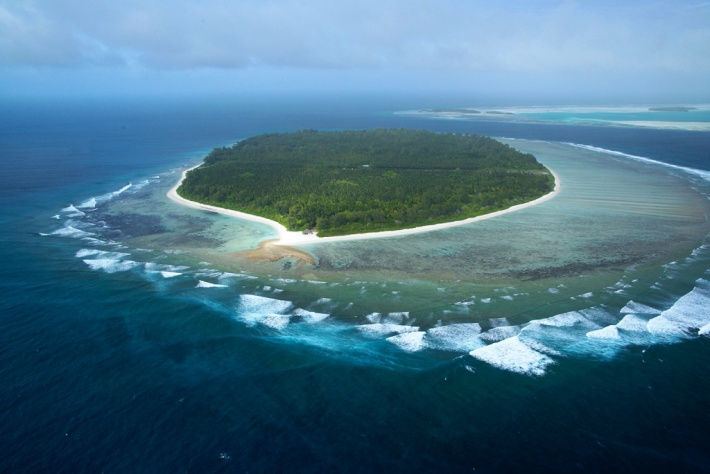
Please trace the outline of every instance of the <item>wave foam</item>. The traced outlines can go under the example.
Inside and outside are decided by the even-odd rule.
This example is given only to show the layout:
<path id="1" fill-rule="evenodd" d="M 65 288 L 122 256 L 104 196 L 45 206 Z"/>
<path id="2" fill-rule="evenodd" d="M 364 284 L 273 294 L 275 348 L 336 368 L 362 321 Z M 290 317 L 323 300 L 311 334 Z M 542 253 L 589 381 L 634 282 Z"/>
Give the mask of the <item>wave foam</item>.
<path id="1" fill-rule="evenodd" d="M 423 331 L 413 331 L 411 332 L 407 332 L 388 337 L 386 342 L 390 342 L 404 351 L 409 352 L 417 352 L 428 346 L 424 341 L 424 335 L 427 334 Z"/>
<path id="2" fill-rule="evenodd" d="M 70 205 L 66 207 L 61 209 L 60 212 L 69 213 L 68 217 L 78 217 L 85 216 L 86 214 L 78 209 L 72 204 L 70 204 Z"/>
<path id="3" fill-rule="evenodd" d="M 150 184 L 150 181 L 148 180 L 144 180 L 132 186 L 133 189 L 135 190 L 139 190 Z"/>
<path id="4" fill-rule="evenodd" d="M 597 326 L 592 323 L 580 312 L 573 311 L 571 312 L 563 313 L 550 317 L 532 321 L 525 329 L 533 327 L 536 325 L 556 327 L 589 327 L 590 325 Z"/>
<path id="5" fill-rule="evenodd" d="M 79 208 L 95 208 L 97 204 L 97 199 L 93 197 L 76 206 Z"/>
<path id="6" fill-rule="evenodd" d="M 93 270 L 101 270 L 107 273 L 113 273 L 127 271 L 141 264 L 137 262 L 128 260 L 121 260 L 113 258 L 98 258 L 96 259 L 84 259 L 83 262 L 89 266 Z"/>
<path id="7" fill-rule="evenodd" d="M 531 348 L 525 344 L 516 336 L 504 340 L 493 344 L 476 349 L 470 352 L 471 356 L 479 360 L 501 369 L 525 375 L 534 375 L 541 376 L 545 374 L 548 366 L 555 363 L 553 359 Z"/>
<path id="8" fill-rule="evenodd" d="M 400 324 L 405 320 L 409 319 L 409 312 L 390 312 L 385 318 L 386 323 Z"/>
<path id="9" fill-rule="evenodd" d="M 78 258 L 82 258 L 92 256 L 99 256 L 103 258 L 114 259 L 118 260 L 130 255 L 128 253 L 104 251 L 96 249 L 81 249 L 74 254 Z"/>
<path id="10" fill-rule="evenodd" d="M 99 205 L 109 201 L 118 196 L 127 190 L 134 186 L 131 182 L 118 190 L 111 192 L 98 196 L 92 197 L 86 200 L 77 206 L 78 208 L 85 209 L 92 209 Z M 72 205 L 68 206 L 72 208 L 77 212 L 79 212 L 83 215 L 85 214 Z M 64 212 L 70 208 L 65 208 L 61 210 Z"/>
<path id="11" fill-rule="evenodd" d="M 190 267 L 184 266 L 178 266 L 166 264 L 159 264 L 151 262 L 147 262 L 145 265 L 145 272 L 152 274 L 160 274 L 164 278 L 173 278 L 178 276 L 183 275 L 183 270 L 186 270 Z"/>
<path id="12" fill-rule="evenodd" d="M 218 271 L 209 269 L 202 269 L 195 273 L 195 276 L 200 277 L 214 278 L 218 278 L 220 277 L 222 273 Z"/>
<path id="13" fill-rule="evenodd" d="M 618 315 L 611 313 L 604 309 L 600 307 L 591 307 L 586 309 L 580 310 L 579 313 L 587 320 L 592 323 L 600 326 L 611 325 L 615 325 L 618 321 Z"/>
<path id="14" fill-rule="evenodd" d="M 207 282 L 202 280 L 198 280 L 198 283 L 195 288 L 226 288 L 229 286 L 222 284 L 218 284 Z"/>
<path id="15" fill-rule="evenodd" d="M 367 335 L 373 337 L 379 337 L 391 334 L 399 334 L 409 332 L 414 332 L 419 330 L 419 328 L 414 326 L 401 325 L 389 323 L 373 323 L 375 324 L 370 324 L 355 326 L 358 330 Z"/>
<path id="16" fill-rule="evenodd" d="M 247 325 L 252 326 L 259 324 L 278 330 L 286 328 L 290 322 L 291 316 L 284 313 L 292 308 L 293 304 L 289 301 L 281 300 L 255 295 L 240 295 L 239 312 L 238 319 L 244 321 Z"/>
<path id="17" fill-rule="evenodd" d="M 386 338 L 387 341 L 396 345 L 401 349 L 407 352 L 415 352 L 424 349 L 427 345 L 423 339 L 426 333 L 422 331 L 410 331 Z"/>
<path id="18" fill-rule="evenodd" d="M 487 342 L 497 342 L 516 336 L 520 333 L 521 329 L 519 326 L 498 326 L 500 327 L 495 327 L 481 334 L 479 338 Z"/>
<path id="19" fill-rule="evenodd" d="M 484 345 L 479 336 L 481 332 L 481 326 L 477 323 L 462 323 L 460 324 L 452 324 L 444 326 L 435 327 L 428 330 L 424 339 L 426 346 L 433 349 L 457 352 L 468 352 Z"/>
<path id="20" fill-rule="evenodd" d="M 685 338 L 688 334 L 677 325 L 663 316 L 658 316 L 648 321 L 647 326 L 647 331 L 656 336 L 679 338 Z"/>
<path id="21" fill-rule="evenodd" d="M 673 306 L 648 322 L 647 327 L 649 331 L 654 334 L 673 336 L 687 337 L 706 325 L 710 323 L 710 288 L 710 282 L 703 279 L 696 280 L 696 287 L 691 291 L 676 301 Z"/>
<path id="22" fill-rule="evenodd" d="M 145 267 L 146 271 L 153 271 L 157 272 L 161 271 L 180 272 L 189 269 L 189 266 L 177 265 L 162 264 L 151 262 L 146 262 Z"/>
<path id="23" fill-rule="evenodd" d="M 538 320 L 534 320 L 527 324 L 517 337 L 526 344 L 539 352 L 555 355 L 570 354 L 587 355 L 589 347 L 580 347 L 579 343 L 588 339 L 585 334 L 602 328 L 601 326 L 587 319 L 582 312 L 573 311 Z"/>
<path id="24" fill-rule="evenodd" d="M 230 272 L 222 272 L 218 277 L 219 280 L 223 279 L 240 278 L 244 278 L 248 275 Z"/>
<path id="25" fill-rule="evenodd" d="M 710 172 L 672 164 L 648 158 L 607 149 L 587 145 L 571 143 L 566 143 L 570 146 L 590 151 L 612 155 L 652 164 L 659 165 L 689 173 L 702 178 L 705 180 L 710 181 Z"/>
<path id="26" fill-rule="evenodd" d="M 617 328 L 623 331 L 634 332 L 647 332 L 647 320 L 644 319 L 634 314 L 627 314 L 624 318 L 616 324 Z"/>
<path id="27" fill-rule="evenodd" d="M 538 352 L 549 355 L 562 356 L 562 352 L 559 351 L 534 338 L 528 337 L 524 334 L 520 334 L 518 337 L 520 340 L 522 342 L 532 349 Z M 565 341 L 566 345 L 563 347 L 568 347 L 574 345 L 579 339 L 575 337 L 576 338 L 571 338 Z M 552 339 L 552 342 L 559 342 L 559 340 Z"/>
<path id="28" fill-rule="evenodd" d="M 240 315 L 239 318 L 249 326 L 254 326 L 258 324 L 277 330 L 282 330 L 287 327 L 290 321 L 290 316 L 283 314 L 271 314 L 249 313 Z"/>
<path id="29" fill-rule="evenodd" d="M 657 315 L 661 314 L 661 311 L 641 303 L 638 303 L 631 300 L 620 310 L 620 314 L 626 314 L 633 313 L 638 314 Z"/>
<path id="30" fill-rule="evenodd" d="M 293 311 L 293 315 L 301 317 L 304 322 L 309 323 L 316 323 L 322 321 L 330 316 L 328 313 L 321 313 L 309 311 L 298 308 Z"/>
<path id="31" fill-rule="evenodd" d="M 87 244 L 90 245 L 116 245 L 116 248 L 123 248 L 123 246 L 117 246 L 115 242 L 112 241 L 108 242 L 95 238 L 87 236 L 86 236 L 81 239 Z"/>
<path id="32" fill-rule="evenodd" d="M 90 236 L 97 235 L 96 234 L 78 229 L 70 225 L 66 225 L 68 226 L 63 227 L 52 232 L 50 235 L 53 235 L 62 237 L 77 238 L 82 238 Z"/>
<path id="33" fill-rule="evenodd" d="M 378 323 L 380 322 L 382 317 L 381 313 L 379 313 L 375 312 L 367 315 L 364 317 L 371 323 Z"/>
<path id="34" fill-rule="evenodd" d="M 283 313 L 291 309 L 294 305 L 289 301 L 276 299 L 254 295 L 241 295 L 239 306 L 241 311 L 245 313 L 258 313 L 262 314 Z"/>
<path id="35" fill-rule="evenodd" d="M 620 339 L 619 333 L 617 327 L 614 325 L 610 325 L 598 330 L 587 332 L 586 336 L 593 339 Z"/>
<path id="36" fill-rule="evenodd" d="M 258 322 L 263 325 L 269 327 L 273 329 L 281 330 L 285 328 L 290 322 L 290 318 L 288 315 L 276 314 L 270 314 L 266 315 L 258 315 Z"/>

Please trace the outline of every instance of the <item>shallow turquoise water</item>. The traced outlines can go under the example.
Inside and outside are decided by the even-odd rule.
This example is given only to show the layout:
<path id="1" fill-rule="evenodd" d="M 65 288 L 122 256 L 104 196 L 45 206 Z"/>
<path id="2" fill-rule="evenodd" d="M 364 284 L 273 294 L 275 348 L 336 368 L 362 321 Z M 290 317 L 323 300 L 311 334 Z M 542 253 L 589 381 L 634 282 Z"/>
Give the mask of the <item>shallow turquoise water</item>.
<path id="1" fill-rule="evenodd" d="M 710 110 L 704 109 L 685 112 L 648 111 L 626 112 L 586 112 L 582 111 L 572 112 L 548 112 L 538 113 L 526 112 L 515 115 L 529 119 L 549 121 L 565 123 L 578 123 L 582 122 L 593 123 L 610 123 L 634 121 L 669 122 L 710 122 Z"/>

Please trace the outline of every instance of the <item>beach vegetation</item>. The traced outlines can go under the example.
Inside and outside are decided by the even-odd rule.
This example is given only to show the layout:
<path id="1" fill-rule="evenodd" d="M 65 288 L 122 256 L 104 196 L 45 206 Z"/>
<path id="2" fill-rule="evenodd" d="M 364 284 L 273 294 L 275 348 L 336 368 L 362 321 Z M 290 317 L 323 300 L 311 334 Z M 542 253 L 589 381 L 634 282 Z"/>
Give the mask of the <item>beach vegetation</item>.
<path id="1" fill-rule="evenodd" d="M 233 146 L 213 149 L 201 166 L 189 172 L 177 192 L 184 198 L 272 219 L 295 231 L 314 229 L 320 237 L 400 229 L 465 219 L 496 211 L 533 200 L 554 190 L 554 179 L 550 172 L 531 155 L 520 152 L 491 138 L 475 135 L 400 129 L 379 129 L 366 131 L 319 132 L 314 130 L 260 135 L 243 140 Z"/>

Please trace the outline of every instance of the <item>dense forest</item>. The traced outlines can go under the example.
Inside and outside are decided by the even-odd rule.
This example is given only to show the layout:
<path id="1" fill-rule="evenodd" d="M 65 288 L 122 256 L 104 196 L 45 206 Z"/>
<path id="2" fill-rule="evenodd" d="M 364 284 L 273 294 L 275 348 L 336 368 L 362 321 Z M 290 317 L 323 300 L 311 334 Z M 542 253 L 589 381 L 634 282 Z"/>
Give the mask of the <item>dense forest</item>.
<path id="1" fill-rule="evenodd" d="M 307 130 L 290 133 L 260 135 L 241 141 L 233 146 L 214 149 L 206 158 L 204 164 L 188 173 L 178 193 L 188 199 L 261 216 L 280 222 L 290 230 L 314 229 L 321 236 L 328 236 L 406 228 L 469 218 L 532 200 L 552 191 L 555 179 L 532 155 L 521 153 L 495 140 L 482 136 L 412 130 L 380 130 L 324 132 Z"/>

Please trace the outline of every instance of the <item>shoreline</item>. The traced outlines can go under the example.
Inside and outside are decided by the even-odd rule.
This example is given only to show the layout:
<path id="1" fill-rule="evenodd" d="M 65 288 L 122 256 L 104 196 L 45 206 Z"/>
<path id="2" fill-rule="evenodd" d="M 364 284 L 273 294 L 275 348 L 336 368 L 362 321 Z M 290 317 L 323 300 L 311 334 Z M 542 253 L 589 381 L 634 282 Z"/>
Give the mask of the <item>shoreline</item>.
<path id="1" fill-rule="evenodd" d="M 237 211 L 200 203 L 183 198 L 177 194 L 177 190 L 182 183 L 189 171 L 198 167 L 203 163 L 197 165 L 183 171 L 179 181 L 167 194 L 168 198 L 179 204 L 196 209 L 209 211 L 267 225 L 276 230 L 279 236 L 277 240 L 272 241 L 272 245 L 287 246 L 320 243 L 376 239 L 410 235 L 444 229 L 472 223 L 524 209 L 547 201 L 555 197 L 561 191 L 561 182 L 558 175 L 552 170 L 548 168 L 555 180 L 555 186 L 553 191 L 534 200 L 526 203 L 516 205 L 509 208 L 478 216 L 457 221 L 422 226 L 405 229 L 326 237 L 319 237 L 315 234 L 307 235 L 297 231 L 288 231 L 286 227 L 275 221 L 262 217 Z"/>

